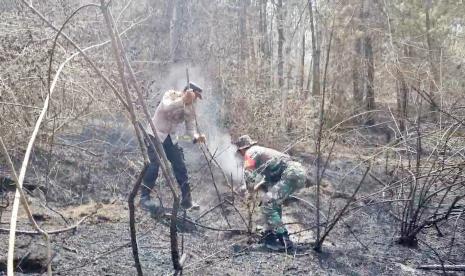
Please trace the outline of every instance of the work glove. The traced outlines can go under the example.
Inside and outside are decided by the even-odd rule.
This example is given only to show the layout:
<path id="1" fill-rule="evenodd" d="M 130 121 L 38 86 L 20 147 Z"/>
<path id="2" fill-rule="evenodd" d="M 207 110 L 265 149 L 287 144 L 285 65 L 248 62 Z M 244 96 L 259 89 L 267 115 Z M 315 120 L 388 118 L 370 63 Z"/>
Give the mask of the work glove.
<path id="1" fill-rule="evenodd" d="M 239 196 L 244 198 L 246 197 L 248 192 L 247 186 L 248 185 L 244 184 L 242 185 L 238 188 L 237 189 L 236 191 Z"/>
<path id="2" fill-rule="evenodd" d="M 206 141 L 206 137 L 202 134 L 201 135 L 197 135 L 195 136 L 193 142 L 195 143 L 193 144 L 198 143 L 204 143 L 204 145 Z"/>

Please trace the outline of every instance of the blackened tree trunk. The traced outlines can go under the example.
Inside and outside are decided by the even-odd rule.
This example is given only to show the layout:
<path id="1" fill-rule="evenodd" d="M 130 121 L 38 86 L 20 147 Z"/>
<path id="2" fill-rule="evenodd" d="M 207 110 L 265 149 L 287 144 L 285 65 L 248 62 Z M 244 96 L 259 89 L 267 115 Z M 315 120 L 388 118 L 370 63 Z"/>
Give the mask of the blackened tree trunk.
<path id="1" fill-rule="evenodd" d="M 407 110 L 408 102 L 408 98 L 409 90 L 407 82 L 403 73 L 399 67 L 397 70 L 397 109 L 399 124 L 399 129 L 400 131 L 404 131 L 406 126 L 406 121 L 408 114 Z"/>
<path id="2" fill-rule="evenodd" d="M 397 62 L 396 69 L 396 73 L 397 81 L 396 79 L 397 93 L 397 111 L 399 123 L 399 130 L 403 132 L 406 127 L 406 122 L 408 115 L 408 109 L 409 87 L 408 82 L 405 75 L 403 70 L 402 65 L 398 60 Z M 411 51 L 409 46 L 404 46 L 404 57 L 411 57 Z"/>
<path id="3" fill-rule="evenodd" d="M 365 43 L 365 54 L 366 74 L 365 89 L 366 93 L 365 100 L 365 110 L 370 111 L 374 110 L 375 104 L 374 81 L 374 63 L 373 52 L 372 41 L 370 35 L 366 33 L 364 41 Z M 365 124 L 370 126 L 374 125 L 374 121 L 372 113 L 368 113 Z"/>
<path id="4" fill-rule="evenodd" d="M 360 111 L 362 105 L 363 97 L 363 92 L 361 82 L 362 82 L 361 77 L 361 61 L 362 41 L 360 37 L 357 37 L 354 42 L 354 53 L 352 63 L 352 71 L 353 93 L 353 97 L 354 111 L 356 112 Z"/>

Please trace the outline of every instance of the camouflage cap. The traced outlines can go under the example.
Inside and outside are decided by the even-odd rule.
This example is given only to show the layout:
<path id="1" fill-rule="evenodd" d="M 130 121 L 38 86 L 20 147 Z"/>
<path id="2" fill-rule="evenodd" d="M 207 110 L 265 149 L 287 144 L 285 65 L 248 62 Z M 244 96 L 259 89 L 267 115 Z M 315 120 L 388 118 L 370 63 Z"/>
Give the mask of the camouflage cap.
<path id="1" fill-rule="evenodd" d="M 250 136 L 248 135 L 243 135 L 238 138 L 238 139 L 235 143 L 238 149 L 237 150 L 245 149 L 250 147 L 258 143 L 257 142 L 257 141 L 252 140 Z"/>

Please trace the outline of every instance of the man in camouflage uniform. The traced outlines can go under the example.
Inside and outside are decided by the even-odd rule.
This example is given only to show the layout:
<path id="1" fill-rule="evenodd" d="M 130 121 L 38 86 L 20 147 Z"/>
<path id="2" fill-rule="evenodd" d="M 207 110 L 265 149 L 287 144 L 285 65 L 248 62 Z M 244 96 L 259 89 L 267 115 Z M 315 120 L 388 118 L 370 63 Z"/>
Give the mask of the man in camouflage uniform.
<path id="1" fill-rule="evenodd" d="M 244 171 L 247 189 L 250 193 L 261 189 L 264 193 L 261 200 L 261 212 L 265 221 L 264 241 L 267 248 L 275 250 L 291 249 L 293 245 L 287 230 L 283 224 L 282 219 L 282 204 L 289 196 L 301 188 L 305 186 L 306 176 L 304 167 L 299 163 L 292 160 L 289 155 L 280 152 L 273 149 L 260 146 L 247 135 L 242 135 L 236 143 L 238 151 L 244 159 Z"/>

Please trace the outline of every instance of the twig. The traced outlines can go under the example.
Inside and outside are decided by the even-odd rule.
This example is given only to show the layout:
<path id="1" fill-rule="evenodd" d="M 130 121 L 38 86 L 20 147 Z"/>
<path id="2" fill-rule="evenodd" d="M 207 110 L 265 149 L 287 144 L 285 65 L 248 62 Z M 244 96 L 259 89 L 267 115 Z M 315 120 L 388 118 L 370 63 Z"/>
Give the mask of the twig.
<path id="1" fill-rule="evenodd" d="M 219 202 L 222 202 L 223 201 L 220 194 L 217 186 L 215 180 L 212 168 L 211 167 L 211 163 L 208 159 L 204 149 L 201 146 L 200 148 L 207 163 L 211 176 L 213 185 L 218 198 Z M 220 204 L 221 212 L 229 228 L 231 228 L 231 226 L 226 214 L 224 207 L 222 204 Z"/>
<path id="2" fill-rule="evenodd" d="M 346 203 L 345 205 L 340 211 L 334 218 L 328 226 L 327 228 L 321 237 L 317 242 L 316 246 L 314 247 L 318 248 L 322 246 L 321 245 L 324 241 L 327 236 L 337 223 L 342 217 L 345 213 L 347 209 L 350 205 L 353 200 L 354 200 L 355 196 L 358 192 L 362 185 L 367 175 L 371 168 L 369 167 L 368 167 L 365 172 L 357 187 L 354 191 L 351 197 Z"/>
<path id="3" fill-rule="evenodd" d="M 177 219 L 181 221 L 183 220 L 196 226 L 206 229 L 219 232 L 230 232 L 242 234 L 248 233 L 247 230 L 243 229 L 227 229 L 217 228 L 201 224 L 196 221 L 190 219 L 186 217 L 187 218 L 179 217 L 178 215 Z M 166 218 L 170 218 L 172 217 L 172 213 L 168 212 L 165 212 L 165 213 L 161 215 Z"/>
<path id="4" fill-rule="evenodd" d="M 74 230 L 81 224 L 89 217 L 93 215 L 94 214 L 91 214 L 84 217 L 75 224 L 65 228 L 53 230 L 49 230 L 48 229 L 47 234 L 51 235 L 52 234 L 58 234 L 69 231 Z M 41 235 L 42 233 L 36 231 L 20 230 L 16 230 L 17 235 L 18 234 L 31 235 Z M 0 228 L 0 232 L 8 232 L 9 230 L 10 229 Z"/>
<path id="5" fill-rule="evenodd" d="M 221 205 L 225 203 L 225 201 L 222 201 L 220 202 L 214 206 L 207 210 L 206 210 L 195 219 L 196 223 L 198 221 L 206 215 Z"/>
<path id="6" fill-rule="evenodd" d="M 225 202 L 232 206 L 236 212 L 240 217 L 241 219 L 244 223 L 247 228 L 248 225 L 245 219 L 241 213 L 240 213 L 239 209 L 235 206 L 234 202 L 230 202 L 229 200 L 225 200 Z"/>
<path id="7" fill-rule="evenodd" d="M 416 268 L 426 270 L 437 270 L 454 271 L 465 271 L 465 265 L 420 265 Z"/>

